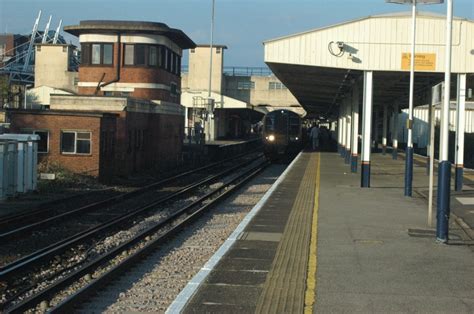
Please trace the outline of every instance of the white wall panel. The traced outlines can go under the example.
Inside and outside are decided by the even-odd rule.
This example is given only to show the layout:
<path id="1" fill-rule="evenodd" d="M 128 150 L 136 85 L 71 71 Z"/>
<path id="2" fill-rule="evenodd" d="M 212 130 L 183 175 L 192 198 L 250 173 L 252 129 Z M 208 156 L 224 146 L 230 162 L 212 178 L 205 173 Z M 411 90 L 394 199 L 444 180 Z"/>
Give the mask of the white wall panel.
<path id="1" fill-rule="evenodd" d="M 265 62 L 300 64 L 327 67 L 382 71 L 401 71 L 401 57 L 403 52 L 410 52 L 411 17 L 409 13 L 405 15 L 377 16 L 353 21 L 265 42 Z M 417 53 L 431 53 L 436 54 L 436 67 L 434 72 L 444 72 L 445 40 L 445 19 L 441 16 L 419 14 L 417 18 Z M 453 58 L 452 71 L 456 73 L 474 73 L 474 54 L 470 53 L 474 46 L 474 22 L 460 19 L 455 19 L 453 23 Z M 328 45 L 331 41 L 341 41 L 359 51 L 354 56 L 359 59 L 360 63 L 347 59 L 348 53 L 339 58 L 329 54 Z M 280 44 L 285 45 L 286 49 L 281 49 Z M 336 52 L 338 47 L 334 46 Z"/>
<path id="2" fill-rule="evenodd" d="M 426 147 L 428 140 L 428 114 L 429 112 L 427 107 L 414 109 L 414 114 L 413 141 L 421 148 Z M 399 116 L 399 134 L 399 141 L 406 142 L 407 138 L 406 121 L 408 117 L 408 109 L 403 109 Z M 474 133 L 474 110 L 465 110 L 465 133 Z M 456 116 L 455 103 L 451 103 L 451 107 L 449 117 L 449 130 L 454 132 L 456 129 Z M 438 107 L 435 111 L 435 120 L 439 122 L 440 116 L 440 110 Z"/>

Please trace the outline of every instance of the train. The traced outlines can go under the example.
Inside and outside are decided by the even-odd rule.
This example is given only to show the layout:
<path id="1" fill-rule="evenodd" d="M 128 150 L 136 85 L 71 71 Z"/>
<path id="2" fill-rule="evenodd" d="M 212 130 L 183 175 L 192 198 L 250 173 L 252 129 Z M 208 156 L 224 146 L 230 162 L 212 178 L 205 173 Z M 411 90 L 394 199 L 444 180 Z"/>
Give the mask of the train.
<path id="1" fill-rule="evenodd" d="M 262 136 L 265 157 L 272 161 L 279 161 L 289 160 L 296 156 L 303 147 L 302 128 L 302 119 L 298 114 L 288 110 L 275 110 L 266 114 L 263 119 L 263 125 Z"/>

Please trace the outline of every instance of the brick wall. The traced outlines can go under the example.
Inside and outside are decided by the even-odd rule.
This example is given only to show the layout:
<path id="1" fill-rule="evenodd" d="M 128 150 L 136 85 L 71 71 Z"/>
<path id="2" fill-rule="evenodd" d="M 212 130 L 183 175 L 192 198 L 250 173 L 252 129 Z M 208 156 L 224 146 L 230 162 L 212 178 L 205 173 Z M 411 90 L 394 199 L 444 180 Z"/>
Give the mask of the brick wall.
<path id="1" fill-rule="evenodd" d="M 100 129 L 101 117 L 62 115 L 49 115 L 33 113 L 18 113 L 10 112 L 11 130 L 19 133 L 28 129 L 40 129 L 49 131 L 49 152 L 46 154 L 39 154 L 39 160 L 46 162 L 57 162 L 70 171 L 95 176 L 99 176 Z M 78 130 L 91 132 L 91 155 L 74 155 L 64 154 L 60 152 L 61 134 L 61 130 Z"/>
<path id="2" fill-rule="evenodd" d="M 103 181 L 107 181 L 115 176 L 126 176 L 152 169 L 165 171 L 177 166 L 181 158 L 184 127 L 183 116 L 132 112 L 119 112 L 113 115 L 109 114 L 99 115 L 55 113 L 20 111 L 9 111 L 12 132 L 19 132 L 30 130 L 49 130 L 49 153 L 39 155 L 39 161 L 58 163 L 70 171 L 99 177 Z M 82 131 L 91 131 L 91 155 L 71 155 L 61 153 L 61 130 Z"/>

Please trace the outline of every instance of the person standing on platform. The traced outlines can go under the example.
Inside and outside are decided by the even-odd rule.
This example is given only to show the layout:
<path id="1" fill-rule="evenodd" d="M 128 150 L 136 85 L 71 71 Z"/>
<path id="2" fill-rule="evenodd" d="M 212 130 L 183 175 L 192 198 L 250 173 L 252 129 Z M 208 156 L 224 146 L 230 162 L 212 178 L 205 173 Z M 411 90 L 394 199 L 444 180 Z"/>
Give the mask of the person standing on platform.
<path id="1" fill-rule="evenodd" d="M 316 124 L 313 124 L 313 126 L 311 130 L 310 135 L 312 146 L 312 150 L 315 151 L 319 146 L 319 141 L 320 131 Z"/>

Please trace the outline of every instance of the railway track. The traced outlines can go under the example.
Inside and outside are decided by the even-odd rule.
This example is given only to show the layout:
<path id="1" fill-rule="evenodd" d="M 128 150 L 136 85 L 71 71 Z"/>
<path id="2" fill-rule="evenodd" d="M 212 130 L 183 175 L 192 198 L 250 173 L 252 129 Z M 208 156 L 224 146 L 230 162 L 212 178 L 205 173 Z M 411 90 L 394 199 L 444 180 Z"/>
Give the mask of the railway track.
<path id="1" fill-rule="evenodd" d="M 24 213 L 10 215 L 0 219 L 0 242 L 19 236 L 24 237 L 27 232 L 33 231 L 44 226 L 75 215 L 79 215 L 99 208 L 105 206 L 120 202 L 140 195 L 163 185 L 188 176 L 201 173 L 239 159 L 240 158 L 245 158 L 245 154 L 217 162 L 170 177 L 133 190 L 128 192 L 118 194 L 114 189 L 109 189 L 101 191 L 94 191 L 90 193 L 72 196 L 66 199 L 50 202 L 34 210 Z M 73 208 L 68 208 L 69 202 L 74 202 Z"/>
<path id="2" fill-rule="evenodd" d="M 22 258 L 27 257 L 43 248 L 45 252 L 53 245 L 58 245 L 73 236 L 78 235 L 92 229 L 93 227 L 109 221 L 115 216 L 125 215 L 137 207 L 146 205 L 160 199 L 196 182 L 201 178 L 212 178 L 212 172 L 216 172 L 240 160 L 247 162 L 253 158 L 258 158 L 258 154 L 239 156 L 190 171 L 178 175 L 152 184 L 142 188 L 77 208 L 61 212 L 56 215 L 30 223 L 0 234 L 0 281 L 4 270 L 9 264 L 21 262 Z"/>
<path id="3" fill-rule="evenodd" d="M 25 307 L 31 307 L 31 302 L 35 302 L 49 294 L 58 287 L 62 287 L 65 283 L 76 280 L 107 260 L 122 256 L 125 249 L 134 246 L 137 242 L 169 224 L 177 217 L 184 214 L 189 215 L 189 211 L 196 206 L 205 202 L 213 203 L 207 199 L 217 194 L 222 194 L 230 183 L 214 183 L 217 179 L 225 175 L 235 176 L 237 171 L 244 168 L 248 161 L 238 164 L 191 186 L 186 187 L 150 204 L 142 206 L 103 225 L 71 239 L 67 239 L 54 246 L 37 252 L 5 267 L 0 272 L 0 280 L 3 284 L 2 308 L 8 311 L 22 311 Z M 108 247 L 102 244 L 114 236 L 103 232 L 120 226 L 124 228 L 123 223 L 131 220 L 142 221 L 141 227 L 136 227 L 141 224 L 135 221 L 127 226 L 131 231 L 134 227 L 133 236 L 123 241 L 118 245 Z M 165 211 L 156 209 L 159 204 L 170 206 L 170 201 L 182 196 L 191 191 L 198 191 L 202 191 L 190 198 L 195 200 L 184 207 L 183 202 L 177 201 L 174 206 L 179 209 Z M 216 186 L 202 196 L 195 196 L 203 193 L 202 184 L 212 184 Z M 151 215 L 143 215 L 146 211 L 151 211 L 155 208 L 155 218 L 149 219 Z M 98 243 L 104 246 L 99 250 L 95 250 Z M 26 279 L 34 283 L 25 286 Z M 42 286 L 49 286 L 45 291 Z M 174 231 L 174 227 L 167 227 Z M 156 216 L 157 210 L 161 213 Z M 208 208 L 207 205 L 201 207 Z"/>

